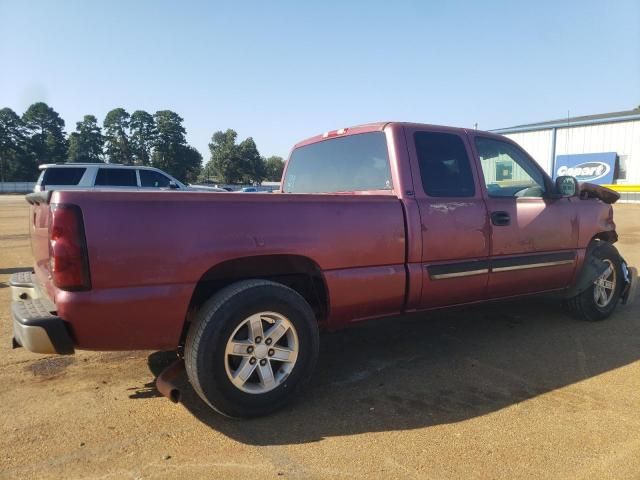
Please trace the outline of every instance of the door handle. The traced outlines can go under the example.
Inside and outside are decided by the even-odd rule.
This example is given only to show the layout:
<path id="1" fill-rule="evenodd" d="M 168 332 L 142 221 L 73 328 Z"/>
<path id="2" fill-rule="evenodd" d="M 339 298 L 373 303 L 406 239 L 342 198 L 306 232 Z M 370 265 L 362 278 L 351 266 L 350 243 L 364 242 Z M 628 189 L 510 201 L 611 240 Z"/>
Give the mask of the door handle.
<path id="1" fill-rule="evenodd" d="M 502 211 L 496 211 L 491 213 L 491 221 L 493 225 L 498 226 L 506 226 L 510 224 L 510 216 L 508 212 Z"/>

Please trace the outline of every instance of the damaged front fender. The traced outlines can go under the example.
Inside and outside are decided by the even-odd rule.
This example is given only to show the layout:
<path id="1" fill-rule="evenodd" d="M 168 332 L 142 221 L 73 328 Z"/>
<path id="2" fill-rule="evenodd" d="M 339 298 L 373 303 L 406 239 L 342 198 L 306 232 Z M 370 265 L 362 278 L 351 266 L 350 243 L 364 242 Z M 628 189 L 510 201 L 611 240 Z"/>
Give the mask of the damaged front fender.
<path id="1" fill-rule="evenodd" d="M 598 255 L 593 255 L 599 247 L 598 245 L 587 251 L 586 257 L 579 275 L 573 286 L 566 291 L 566 298 L 570 298 L 580 294 L 586 290 L 607 270 L 608 266 Z M 619 255 L 622 272 L 622 276 L 624 284 L 620 292 L 620 299 L 624 305 L 635 300 L 638 281 L 636 268 L 628 266 L 623 257 Z"/>
<path id="2" fill-rule="evenodd" d="M 569 298 L 573 297 L 581 293 L 590 287 L 596 279 L 604 273 L 608 266 L 604 261 L 588 253 L 583 264 L 578 278 L 574 284 L 566 293 L 566 297 Z"/>
<path id="3" fill-rule="evenodd" d="M 598 185 L 590 183 L 580 183 L 579 186 L 580 198 L 597 198 L 604 202 L 608 204 L 612 204 L 618 201 L 621 195 L 617 192 L 608 188 Z"/>

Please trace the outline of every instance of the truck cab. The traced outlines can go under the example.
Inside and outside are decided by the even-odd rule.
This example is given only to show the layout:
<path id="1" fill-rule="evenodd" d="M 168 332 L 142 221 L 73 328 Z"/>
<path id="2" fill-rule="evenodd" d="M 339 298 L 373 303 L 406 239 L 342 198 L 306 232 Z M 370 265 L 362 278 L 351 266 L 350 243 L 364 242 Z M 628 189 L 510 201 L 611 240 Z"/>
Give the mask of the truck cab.
<path id="1" fill-rule="evenodd" d="M 299 143 L 293 152 L 283 176 L 283 193 L 317 193 L 335 191 L 338 177 L 355 183 L 338 187 L 342 194 L 395 194 L 402 202 L 406 219 L 408 293 L 405 311 L 415 311 L 567 288 L 573 280 L 581 264 L 587 246 L 594 236 L 613 237 L 615 233 L 611 207 L 598 201 L 584 203 L 575 195 L 558 197 L 554 183 L 539 165 L 520 147 L 508 138 L 486 132 L 430 125 L 405 123 L 381 123 L 330 132 Z M 317 169 L 305 165 L 306 178 L 299 173 L 298 158 L 309 163 L 318 158 Z M 354 156 L 347 158 L 354 151 L 363 152 L 364 165 L 357 165 Z M 388 152 L 390 163 L 381 161 Z M 330 155 L 322 149 L 341 153 Z"/>

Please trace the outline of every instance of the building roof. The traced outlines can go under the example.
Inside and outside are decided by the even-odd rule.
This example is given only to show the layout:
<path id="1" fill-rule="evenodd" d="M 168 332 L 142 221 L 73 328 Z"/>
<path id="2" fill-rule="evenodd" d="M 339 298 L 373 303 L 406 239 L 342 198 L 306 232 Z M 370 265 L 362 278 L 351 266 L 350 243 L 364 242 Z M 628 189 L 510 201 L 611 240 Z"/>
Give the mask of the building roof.
<path id="1" fill-rule="evenodd" d="M 492 130 L 492 132 L 501 134 L 550 129 L 574 126 L 580 126 L 604 123 L 610 123 L 640 119 L 640 107 L 635 109 L 631 110 L 589 115 L 572 117 L 535 123 L 520 125 Z"/>

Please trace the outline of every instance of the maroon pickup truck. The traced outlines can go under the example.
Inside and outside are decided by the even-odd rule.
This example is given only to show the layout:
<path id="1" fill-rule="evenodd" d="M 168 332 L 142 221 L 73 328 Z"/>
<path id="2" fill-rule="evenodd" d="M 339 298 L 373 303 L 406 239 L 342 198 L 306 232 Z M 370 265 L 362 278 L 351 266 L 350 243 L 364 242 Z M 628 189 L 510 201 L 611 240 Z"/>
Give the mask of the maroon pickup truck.
<path id="1" fill-rule="evenodd" d="M 636 271 L 627 266 L 612 244 L 617 240 L 611 205 L 617 198 L 616 193 L 591 185 L 578 185 L 573 177 L 559 177 L 554 183 L 526 152 L 508 138 L 484 132 L 394 121 L 331 131 L 298 143 L 291 152 L 278 194 L 260 196 L 202 192 L 48 191 L 28 195 L 34 270 L 12 276 L 14 344 L 39 353 L 72 354 L 74 349 L 109 350 L 149 349 L 177 351 L 178 362 L 158 378 L 158 387 L 176 401 L 180 395 L 172 380 L 184 364 L 191 385 L 207 404 L 225 415 L 241 417 L 265 414 L 283 405 L 311 374 L 317 359 L 319 330 L 340 328 L 367 319 L 554 291 L 560 292 L 570 312 L 589 321 L 607 318 L 619 302 L 628 300 Z"/>

